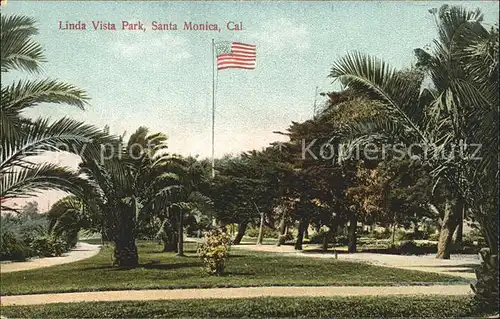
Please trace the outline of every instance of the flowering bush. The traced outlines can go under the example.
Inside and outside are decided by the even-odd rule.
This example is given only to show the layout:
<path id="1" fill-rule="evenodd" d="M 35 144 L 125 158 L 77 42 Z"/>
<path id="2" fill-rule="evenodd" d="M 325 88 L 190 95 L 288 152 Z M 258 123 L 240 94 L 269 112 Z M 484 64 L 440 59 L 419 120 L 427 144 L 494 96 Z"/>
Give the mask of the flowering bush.
<path id="1" fill-rule="evenodd" d="M 228 234 L 218 229 L 213 229 L 213 230 L 206 232 L 204 236 L 204 242 L 198 250 L 198 254 L 203 261 L 205 266 L 206 271 L 211 274 L 219 275 L 224 272 L 225 262 L 229 254 L 230 238 Z"/>

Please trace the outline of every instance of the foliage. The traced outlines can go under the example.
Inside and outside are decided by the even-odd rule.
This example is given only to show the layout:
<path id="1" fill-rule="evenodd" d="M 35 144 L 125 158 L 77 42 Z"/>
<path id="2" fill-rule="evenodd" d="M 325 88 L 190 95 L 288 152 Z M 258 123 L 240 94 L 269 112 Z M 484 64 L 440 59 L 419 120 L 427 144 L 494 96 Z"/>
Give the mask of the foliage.
<path id="1" fill-rule="evenodd" d="M 138 261 L 137 249 L 135 243 L 135 239 L 138 233 L 137 224 L 138 219 L 145 219 L 146 223 L 160 211 L 165 210 L 168 205 L 168 193 L 172 184 L 176 180 L 169 174 L 164 174 L 163 167 L 169 159 L 166 142 L 167 136 L 162 133 L 150 134 L 146 127 L 139 127 L 129 138 L 127 143 L 123 143 L 121 140 L 104 150 L 104 156 L 109 160 L 101 161 L 91 157 L 84 157 L 80 166 L 81 173 L 85 174 L 91 186 L 85 196 L 80 197 L 85 207 L 77 209 L 80 213 L 90 216 L 95 216 L 105 239 L 115 243 L 114 259 L 113 263 L 120 266 L 132 267 L 137 265 Z"/>
<path id="2" fill-rule="evenodd" d="M 215 275 L 219 275 L 223 274 L 225 267 L 225 262 L 229 256 L 230 240 L 230 236 L 224 232 L 216 228 L 205 233 L 204 237 L 204 241 L 198 251 L 198 254 L 203 261 L 206 271 L 210 274 Z"/>
<path id="3" fill-rule="evenodd" d="M 48 230 L 56 236 L 63 239 L 71 249 L 76 245 L 78 238 L 78 234 L 81 229 L 85 229 L 91 231 L 99 230 L 99 223 L 102 222 L 102 217 L 98 215 L 93 210 L 89 210 L 82 200 L 74 196 L 67 196 L 56 202 L 47 213 L 47 217 L 49 220 Z"/>
<path id="4" fill-rule="evenodd" d="M 278 231 L 269 227 L 264 226 L 263 229 L 263 237 L 266 238 L 278 238 Z M 246 232 L 246 236 L 256 238 L 254 237 L 258 237 L 259 232 L 259 228 L 257 227 L 249 227 Z"/>
<path id="5" fill-rule="evenodd" d="M 488 248 L 484 248 L 478 253 L 481 261 L 481 266 L 475 270 L 477 281 L 475 284 L 471 284 L 471 287 L 475 294 L 475 299 L 483 306 L 485 310 L 494 311 L 498 311 L 499 307 L 499 289 L 498 285 L 499 281 L 499 256 L 494 253 L 492 254 Z"/>
<path id="6" fill-rule="evenodd" d="M 389 228 L 383 228 L 383 230 L 381 231 L 376 231 L 376 230 L 369 234 L 369 237 L 376 239 L 386 239 L 390 238 L 391 234 L 391 232 Z"/>
<path id="7" fill-rule="evenodd" d="M 217 218 L 225 223 L 251 223 L 256 224 L 260 217 L 260 213 L 264 212 L 267 218 L 268 223 L 271 224 L 272 217 L 271 215 L 277 194 L 277 188 L 272 186 L 275 179 L 275 163 L 272 158 L 265 152 L 260 152 L 252 151 L 236 157 L 225 157 L 217 162 L 217 167 L 220 173 L 214 180 L 210 195 L 214 203 L 214 207 L 217 214 Z"/>
<path id="8" fill-rule="evenodd" d="M 17 236 L 11 230 L 2 230 L 0 233 L 0 260 L 24 260 L 29 257 L 33 257 L 33 252 L 30 247 L 25 244 L 24 241 Z M 2 228 L 4 227 L 2 223 Z"/>
<path id="9" fill-rule="evenodd" d="M 439 9 L 430 11 L 434 16 L 438 33 L 430 52 L 421 49 L 417 51 L 418 67 L 410 74 L 396 70 L 380 59 L 358 52 L 350 53 L 333 64 L 330 76 L 351 90 L 380 101 L 384 110 L 383 116 L 378 116 L 349 125 L 352 144 L 362 144 L 375 139 L 392 142 L 401 142 L 407 145 L 416 144 L 425 145 L 426 151 L 422 150 L 416 154 L 422 162 L 429 166 L 434 185 L 444 182 L 448 194 L 453 200 L 447 201 L 446 215 L 442 223 L 438 257 L 449 258 L 449 244 L 459 216 L 465 206 L 471 211 L 473 219 L 478 222 L 493 255 L 498 255 L 499 231 L 498 206 L 498 138 L 499 124 L 497 120 L 499 115 L 499 83 L 498 24 L 488 30 L 483 23 L 483 16 L 479 9 L 469 10 L 460 6 L 443 5 Z M 481 145 L 479 150 L 462 145 Z M 424 85 L 424 78 L 429 81 L 431 85 Z"/>
<path id="10" fill-rule="evenodd" d="M 70 236 L 63 232 L 59 232 L 52 228 L 46 214 L 39 214 L 37 202 L 27 202 L 19 211 L 17 215 L 7 214 L 1 216 L 1 228 L 0 232 L 2 240 L 0 247 L 1 260 L 7 259 L 14 260 L 23 260 L 27 258 L 36 256 L 47 257 L 59 256 L 64 252 L 75 246 L 77 238 L 76 235 Z"/>
<path id="11" fill-rule="evenodd" d="M 328 241 L 328 243 L 333 244 L 337 246 L 342 246 L 347 245 L 348 241 L 348 240 L 347 236 L 343 235 L 338 235 L 334 237 L 333 237 L 329 231 L 319 231 L 321 232 L 316 232 L 312 235 L 310 236 L 309 243 L 316 244 L 322 244 L 325 235 L 329 236 Z"/>
<path id="12" fill-rule="evenodd" d="M 153 317 L 176 318 L 183 317 L 188 318 L 239 318 L 243 317 L 256 318 L 302 317 L 315 318 L 348 318 L 389 317 L 408 318 L 416 315 L 425 318 L 441 318 L 482 317 L 487 314 L 484 310 L 480 308 L 467 296 L 391 296 L 387 297 L 369 296 L 356 296 L 354 297 L 265 297 L 242 299 L 181 300 L 108 302 L 70 303 L 24 306 L 8 306 L 2 307 L 2 312 L 6 317 L 21 318 L 62 318 L 70 316 L 76 318 L 88 317 L 111 318 L 149 318 Z"/>
<path id="13" fill-rule="evenodd" d="M 483 234 L 482 234 L 480 230 L 473 228 L 468 232 L 463 235 L 463 244 L 466 245 L 473 245 L 477 242 L 477 245 L 482 247 L 486 246 L 486 241 Z"/>
<path id="14" fill-rule="evenodd" d="M 34 252 L 37 256 L 46 257 L 58 257 L 62 255 L 69 247 L 68 243 L 64 242 L 62 239 L 57 237 L 52 234 L 48 233 L 41 233 L 34 237 L 34 238 L 30 243 L 30 247 Z"/>
<path id="15" fill-rule="evenodd" d="M 32 120 L 23 115 L 24 110 L 45 103 L 67 104 L 83 109 L 89 99 L 84 91 L 69 84 L 49 79 L 40 80 L 21 80 L 6 86 L 2 80 L 0 111 L 1 134 L 0 157 L 0 197 L 3 210 L 16 210 L 4 201 L 11 198 L 23 198 L 32 196 L 43 190 L 58 189 L 82 195 L 87 183 L 70 169 L 49 163 L 35 163 L 28 158 L 48 151 L 64 151 L 95 156 L 99 154 L 101 143 L 108 142 L 107 135 L 95 127 L 67 118 L 58 119 L 52 123 L 47 119 Z M 45 61 L 42 48 L 33 38 L 38 32 L 33 18 L 15 15 L 1 15 L 1 72 L 16 71 L 25 71 L 37 73 L 41 71 L 41 63 Z"/>

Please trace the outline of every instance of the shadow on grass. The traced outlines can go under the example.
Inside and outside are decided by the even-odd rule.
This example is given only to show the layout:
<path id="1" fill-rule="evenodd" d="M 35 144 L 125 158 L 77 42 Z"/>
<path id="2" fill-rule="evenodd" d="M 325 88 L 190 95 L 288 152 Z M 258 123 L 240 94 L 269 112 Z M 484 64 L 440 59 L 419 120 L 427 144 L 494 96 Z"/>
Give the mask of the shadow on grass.
<path id="1" fill-rule="evenodd" d="M 472 269 L 458 269 L 448 270 L 448 272 L 453 273 L 453 272 L 460 273 L 473 273 L 475 272 L 474 269 L 470 268 Z"/>
<path id="2" fill-rule="evenodd" d="M 230 271 L 226 271 L 221 275 L 219 275 L 219 277 L 223 277 L 238 276 L 251 276 L 256 275 L 256 273 L 250 272 L 246 272 Z"/>
<path id="3" fill-rule="evenodd" d="M 188 263 L 181 263 L 163 264 L 157 263 L 159 264 L 152 263 L 142 264 L 137 267 L 139 268 L 150 269 L 154 269 L 169 270 L 185 268 L 198 267 L 202 266 L 201 262 L 196 263 L 192 262 Z"/>
<path id="4" fill-rule="evenodd" d="M 146 263 L 142 263 L 135 267 L 122 267 L 110 265 L 97 266 L 91 267 L 87 267 L 81 270 L 99 270 L 122 271 L 127 271 L 141 268 L 144 269 L 155 269 L 172 270 L 185 268 L 198 267 L 202 266 L 201 260 L 200 262 L 175 263 L 154 263 L 150 262 Z"/>
<path id="5" fill-rule="evenodd" d="M 321 249 L 309 249 L 307 250 L 302 250 L 301 252 L 305 254 L 314 253 L 320 253 L 332 255 L 335 254 L 335 251 L 331 250 L 329 250 L 325 252 Z M 336 251 L 338 255 L 347 254 L 353 254 L 343 250 L 338 250 Z"/>
<path id="6" fill-rule="evenodd" d="M 441 268 L 466 268 L 464 267 L 474 268 L 479 266 L 481 265 L 477 264 L 466 263 L 466 264 L 448 265 L 436 265 L 432 267 Z"/>

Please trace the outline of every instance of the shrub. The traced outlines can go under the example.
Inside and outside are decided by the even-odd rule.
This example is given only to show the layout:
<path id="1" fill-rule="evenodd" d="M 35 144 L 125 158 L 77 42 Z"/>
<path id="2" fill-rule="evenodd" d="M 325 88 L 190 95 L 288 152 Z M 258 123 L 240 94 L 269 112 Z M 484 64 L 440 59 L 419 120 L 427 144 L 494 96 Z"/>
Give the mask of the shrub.
<path id="1" fill-rule="evenodd" d="M 396 248 L 398 253 L 402 255 L 419 255 L 424 254 L 435 253 L 437 249 L 437 245 L 432 243 L 426 243 L 418 244 L 413 241 L 409 240 L 411 241 L 402 241 Z"/>
<path id="2" fill-rule="evenodd" d="M 63 240 L 57 237 L 53 236 L 49 234 L 41 234 L 36 236 L 30 244 L 30 248 L 34 251 L 37 256 L 50 257 L 55 257 L 60 256 L 66 251 L 67 245 Z"/>
<path id="3" fill-rule="evenodd" d="M 278 238 L 279 232 L 276 230 L 272 229 L 268 227 L 263 227 L 263 238 Z M 251 227 L 246 231 L 246 235 L 249 237 L 258 237 L 259 232 L 259 228 L 257 227 Z"/>
<path id="4" fill-rule="evenodd" d="M 0 236 L 1 240 L 0 247 L 0 260 L 24 260 L 29 257 L 38 256 L 45 257 L 60 256 L 64 252 L 74 247 L 78 238 L 78 233 L 75 231 L 65 231 L 58 235 L 53 232 L 48 232 L 48 223 L 46 217 L 37 213 L 22 213 L 16 216 L 7 214 L 1 217 L 1 223 Z"/>
<path id="5" fill-rule="evenodd" d="M 388 228 L 384 228 L 384 230 L 380 232 L 381 231 L 373 231 L 370 235 L 369 233 L 369 237 L 376 239 L 387 239 L 391 237 L 391 230 Z"/>
<path id="6" fill-rule="evenodd" d="M 347 236 L 340 234 L 339 234 L 334 237 L 330 234 L 329 238 L 328 243 L 342 246 L 347 245 L 348 241 Z M 314 244 L 322 244 L 323 242 L 323 237 L 325 233 L 326 232 L 317 232 L 310 236 L 309 243 Z"/>
<path id="7" fill-rule="evenodd" d="M 391 239 L 382 239 L 364 238 L 359 238 L 358 241 L 358 245 L 362 248 L 386 248 L 391 245 L 390 244 Z"/>
<path id="8" fill-rule="evenodd" d="M 13 232 L 6 230 L 1 233 L 0 242 L 0 260 L 16 260 L 20 261 L 33 256 L 33 251 L 19 238 Z"/>
<path id="9" fill-rule="evenodd" d="M 440 236 L 439 232 L 434 232 L 436 233 L 429 234 L 427 238 L 428 240 L 433 241 L 438 241 L 439 239 L 439 234 Z"/>
<path id="10" fill-rule="evenodd" d="M 469 246 L 477 245 L 482 247 L 486 247 L 486 242 L 484 237 L 480 230 L 476 229 L 472 229 L 472 230 L 466 233 L 464 233 L 463 238 L 463 244 L 466 245 L 471 245 Z"/>
<path id="11" fill-rule="evenodd" d="M 199 257 L 203 260 L 206 271 L 210 274 L 220 275 L 224 272 L 225 262 L 228 257 L 229 253 L 230 238 L 228 234 L 218 229 L 214 229 L 205 233 L 204 242 L 198 250 Z"/>
<path id="12" fill-rule="evenodd" d="M 400 254 L 405 255 L 414 255 L 418 254 L 418 247 L 414 241 L 402 241 L 397 247 L 398 250 Z"/>

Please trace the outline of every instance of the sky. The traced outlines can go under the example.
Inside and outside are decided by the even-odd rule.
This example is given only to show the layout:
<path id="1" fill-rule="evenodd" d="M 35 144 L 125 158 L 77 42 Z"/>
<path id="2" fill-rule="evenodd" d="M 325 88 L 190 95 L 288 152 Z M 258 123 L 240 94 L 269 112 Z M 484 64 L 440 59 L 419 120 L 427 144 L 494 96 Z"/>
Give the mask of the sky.
<path id="1" fill-rule="evenodd" d="M 91 99 L 85 111 L 64 105 L 42 105 L 29 110 L 26 115 L 35 118 L 41 116 L 56 119 L 67 116 L 102 127 L 108 124 L 113 134 L 130 134 L 140 126 L 146 126 L 153 132 L 161 131 L 169 136 L 169 149 L 174 153 L 207 157 L 211 154 L 212 72 L 212 41 L 235 41 L 257 45 L 257 66 L 255 70 L 224 70 L 217 73 L 215 129 L 215 156 L 267 147 L 270 142 L 284 139 L 272 131 L 284 131 L 292 121 L 304 121 L 312 117 L 314 101 L 321 105 L 321 96 L 315 96 L 315 87 L 320 92 L 338 90 L 339 86 L 327 77 L 333 63 L 348 52 L 358 50 L 382 58 L 397 68 L 409 67 L 414 62 L 413 49 L 430 45 L 436 36 L 434 21 L 428 9 L 447 3 L 482 9 L 487 23 L 498 23 L 498 1 L 466 1 L 454 2 L 410 1 L 230 2 L 88 1 L 44 1 L 38 2 L 9 0 L 1 14 L 19 14 L 35 17 L 39 31 L 36 40 L 44 47 L 47 61 L 40 76 L 54 78 L 73 84 L 85 90 Z M 182 30 L 184 22 L 218 24 L 222 31 L 206 31 Z M 74 157 L 58 153 L 48 160 L 73 167 L 77 161 Z M 62 195 L 58 192 L 49 192 L 39 196 L 40 205 L 43 209 Z M 2 85 L 20 79 L 37 77 L 23 73 L 12 72 L 2 76 Z M 92 21 L 114 22 L 118 31 L 93 30 Z M 153 31 L 153 21 L 177 24 L 178 31 Z M 86 23 L 87 31 L 60 30 L 60 23 Z M 121 30 L 122 21 L 144 24 L 146 30 Z M 225 27 L 229 21 L 242 24 L 243 31 L 230 31 Z"/>

